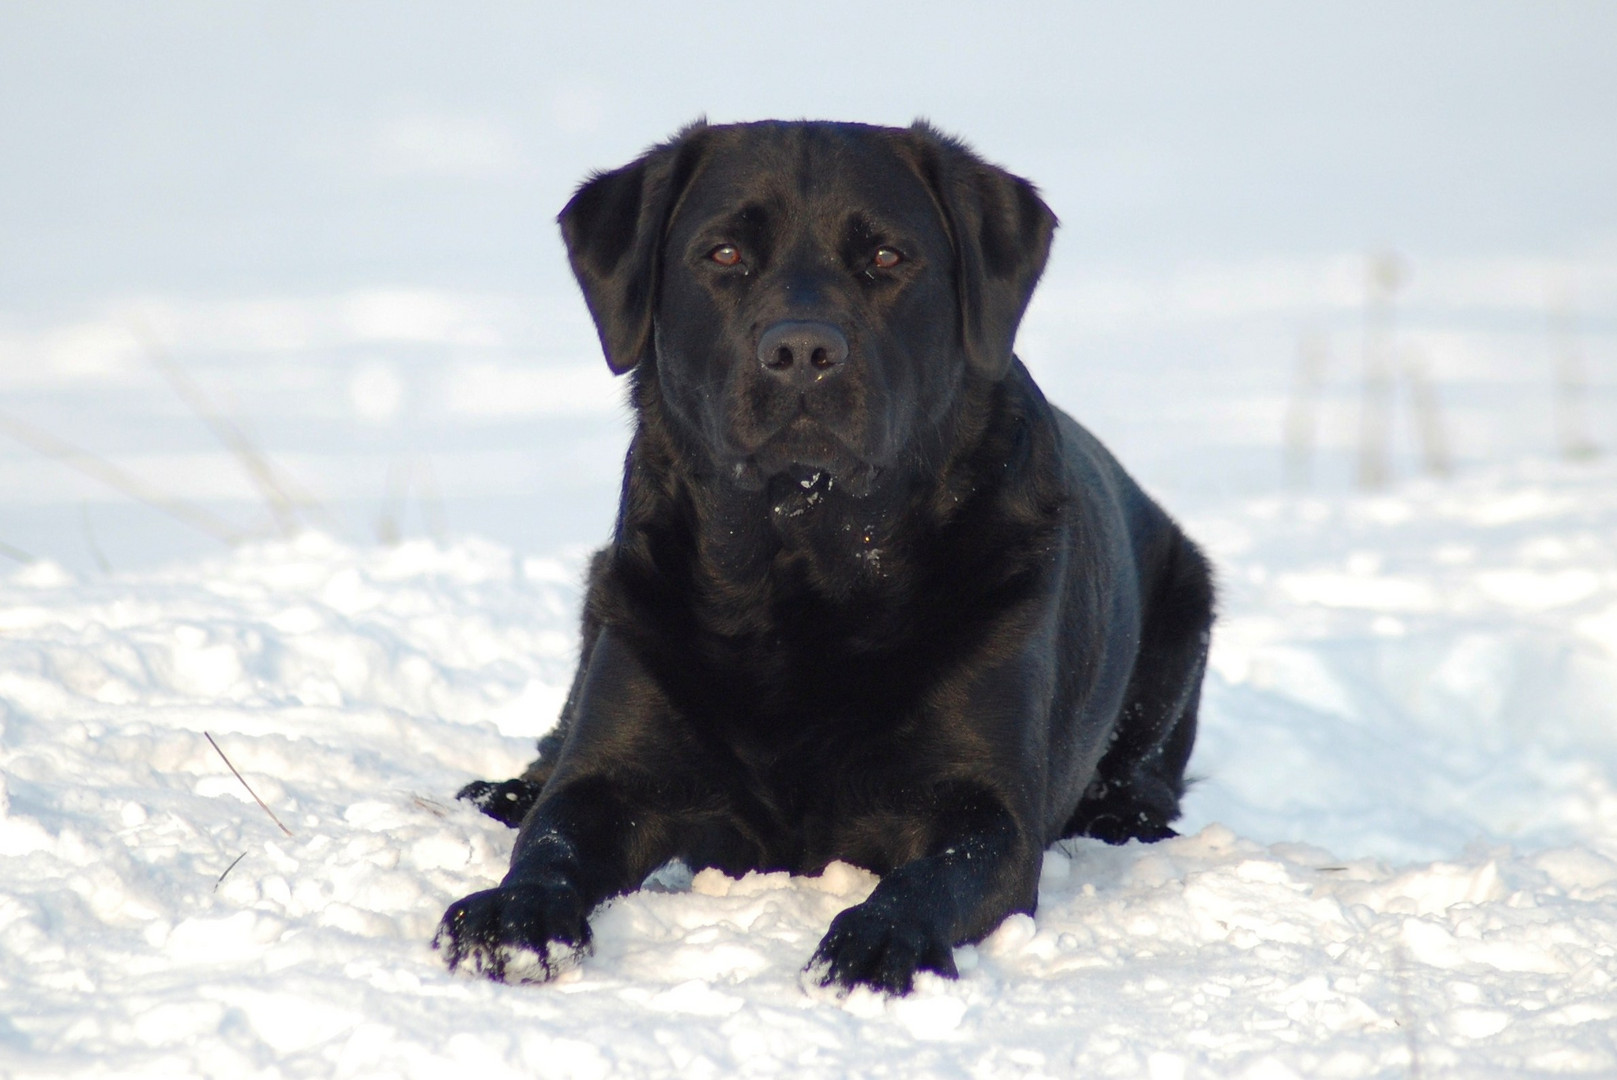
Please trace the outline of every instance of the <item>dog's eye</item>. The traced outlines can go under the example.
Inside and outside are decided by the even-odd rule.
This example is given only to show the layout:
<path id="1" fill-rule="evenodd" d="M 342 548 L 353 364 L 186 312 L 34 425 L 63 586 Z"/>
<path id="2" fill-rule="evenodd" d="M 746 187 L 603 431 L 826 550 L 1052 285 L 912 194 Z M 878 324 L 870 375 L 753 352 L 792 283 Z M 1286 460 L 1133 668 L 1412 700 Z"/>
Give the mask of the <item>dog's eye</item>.
<path id="1" fill-rule="evenodd" d="M 879 269 L 891 269 L 903 261 L 903 256 L 897 251 L 890 248 L 884 247 L 877 250 L 872 259 L 872 265 Z"/>
<path id="2" fill-rule="evenodd" d="M 717 247 L 710 252 L 708 257 L 714 262 L 721 266 L 728 267 L 737 265 L 741 260 L 741 253 L 735 245 L 724 244 Z"/>

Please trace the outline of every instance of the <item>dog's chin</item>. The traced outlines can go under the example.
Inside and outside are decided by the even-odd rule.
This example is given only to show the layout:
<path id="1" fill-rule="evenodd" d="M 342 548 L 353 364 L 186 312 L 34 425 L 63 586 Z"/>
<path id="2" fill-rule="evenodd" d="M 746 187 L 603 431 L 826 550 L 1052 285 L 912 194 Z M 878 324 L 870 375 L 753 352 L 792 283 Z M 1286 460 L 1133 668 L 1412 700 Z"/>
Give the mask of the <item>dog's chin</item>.
<path id="1" fill-rule="evenodd" d="M 781 487 L 823 492 L 837 490 L 857 499 L 870 495 L 880 469 L 827 432 L 795 424 L 782 433 L 751 452 L 739 456 L 732 465 L 732 480 L 745 490 L 756 491 Z"/>
<path id="2" fill-rule="evenodd" d="M 754 458 L 747 458 L 733 462 L 730 472 L 731 481 L 743 491 L 754 492 L 801 489 L 803 493 L 839 491 L 853 498 L 864 498 L 870 495 L 881 472 L 880 467 L 864 462 L 834 466 L 812 462 L 793 462 L 777 467 L 766 467 Z"/>

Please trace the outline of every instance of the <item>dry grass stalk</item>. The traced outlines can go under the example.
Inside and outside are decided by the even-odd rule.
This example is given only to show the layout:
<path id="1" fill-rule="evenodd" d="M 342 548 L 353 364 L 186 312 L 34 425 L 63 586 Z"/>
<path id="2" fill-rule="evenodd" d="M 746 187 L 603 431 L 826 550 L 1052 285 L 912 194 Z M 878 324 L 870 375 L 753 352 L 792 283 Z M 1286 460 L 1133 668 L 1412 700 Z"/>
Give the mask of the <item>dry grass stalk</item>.
<path id="1" fill-rule="evenodd" d="M 11 417 L 0 415 L 0 430 L 39 452 L 103 483 L 127 496 L 154 508 L 228 545 L 235 545 L 246 537 L 227 521 L 201 508 L 158 492 L 137 477 L 102 458 Z"/>
<path id="2" fill-rule="evenodd" d="M 135 321 L 132 329 L 144 346 L 152 362 L 165 377 L 174 391 L 228 451 L 239 461 L 266 504 L 280 533 L 289 539 L 300 530 L 300 517 L 325 517 L 323 509 L 307 492 L 296 489 L 296 485 L 280 472 L 240 426 L 217 409 L 197 384 L 168 354 L 153 331 L 142 322 Z"/>
<path id="3" fill-rule="evenodd" d="M 247 852 L 244 851 L 233 860 L 220 875 L 215 884 L 214 891 L 217 891 L 220 885 L 228 874 L 246 857 Z"/>
<path id="4" fill-rule="evenodd" d="M 290 837 L 294 835 L 253 790 L 224 753 L 210 733 L 203 731 L 204 736 L 213 747 L 230 770 L 249 794 L 282 831 L 286 836 Z"/>

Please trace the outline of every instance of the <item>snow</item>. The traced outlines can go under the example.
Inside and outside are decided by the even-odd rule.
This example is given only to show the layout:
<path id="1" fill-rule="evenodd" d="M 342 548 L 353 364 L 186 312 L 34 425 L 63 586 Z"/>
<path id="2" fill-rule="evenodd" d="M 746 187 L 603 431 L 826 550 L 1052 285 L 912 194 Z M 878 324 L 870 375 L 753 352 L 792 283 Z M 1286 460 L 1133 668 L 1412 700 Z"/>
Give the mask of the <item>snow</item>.
<path id="1" fill-rule="evenodd" d="M 833 915 L 873 888 L 870 874 L 837 864 L 817 879 L 663 870 L 649 887 L 596 914 L 596 952 L 547 987 L 499 986 L 448 974 L 428 943 L 444 905 L 501 877 L 512 834 L 449 796 L 464 780 L 519 770 L 569 677 L 580 560 L 522 558 L 487 540 L 356 549 L 317 534 L 245 547 L 206 562 L 87 580 L 43 561 L 13 572 L 0 587 L 0 766 L 3 770 L 0 1043 L 13 1075 L 527 1075 L 936 1075 L 1359 1076 L 1424 1071 L 1486 1077 L 1617 1069 L 1617 543 L 1617 468 L 1537 464 L 1379 495 L 1245 501 L 1192 526 L 1212 538 L 1226 592 L 1183 837 L 1153 846 L 1068 842 L 1046 854 L 1037 917 L 1013 917 L 981 945 L 958 949 L 959 982 L 925 976 L 912 999 L 827 995 L 800 971 Z M 206 731 L 293 834 L 283 835 L 209 746 Z"/>
<path id="2" fill-rule="evenodd" d="M 959 4 L 774 14 L 726 2 L 676 15 L 518 5 L 329 11 L 272 5 L 130 17 L 117 6 L 73 3 L 0 12 L 0 139 L 20 148 L 0 171 L 0 888 L 0 1074 L 9 1077 L 1066 1077 L 1222 1078 L 1617 1075 L 1617 336 L 1617 227 L 1609 124 L 1611 12 L 1600 4 L 1283 9 L 1246 3 L 1161 17 L 1076 4 L 1024 21 Z M 715 119 L 819 114 L 902 124 L 923 113 L 1036 180 L 1066 224 L 1017 346 L 1051 398 L 1091 425 L 1215 558 L 1222 596 L 1182 837 L 1152 846 L 1067 842 L 1046 854 L 1037 911 L 956 952 L 959 981 L 924 975 L 910 998 L 827 994 L 801 970 L 833 916 L 873 888 L 871 875 L 841 864 L 812 879 L 666 868 L 595 916 L 595 951 L 548 986 L 502 986 L 448 973 L 429 941 L 447 903 L 502 876 L 513 834 L 451 797 L 467 779 L 513 776 L 560 707 L 573 669 L 582 566 L 611 524 L 627 418 L 548 221 L 573 184 L 706 110 Z M 1368 252 L 1399 243 L 1411 274 L 1394 305 L 1399 374 L 1388 488 L 1355 489 Z M 63 441 L 247 537 L 230 546 L 39 451 L 29 432 Z M 1435 386 L 1454 475 L 1423 476 L 1406 374 L 1420 369 Z M 1294 476 L 1281 441 L 1314 354 L 1313 455 Z M 789 78 L 737 79 L 764 40 L 819 50 Z M 207 423 L 225 417 L 285 486 L 279 508 Z M 1558 461 L 1571 417 L 1600 455 Z M 184 372 L 204 407 L 189 406 L 161 362 Z M 576 42 L 620 41 L 606 64 Z"/>

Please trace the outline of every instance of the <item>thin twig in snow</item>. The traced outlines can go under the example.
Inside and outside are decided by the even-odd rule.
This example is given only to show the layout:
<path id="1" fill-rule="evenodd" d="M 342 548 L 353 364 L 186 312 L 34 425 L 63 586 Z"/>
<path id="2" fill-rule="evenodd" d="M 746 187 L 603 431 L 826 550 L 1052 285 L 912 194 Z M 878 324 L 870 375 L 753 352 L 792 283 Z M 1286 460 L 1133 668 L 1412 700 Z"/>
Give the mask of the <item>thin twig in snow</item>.
<path id="1" fill-rule="evenodd" d="M 216 881 L 213 891 L 217 891 L 224 879 L 245 857 L 248 852 L 244 851 L 233 860 Z"/>
<path id="2" fill-rule="evenodd" d="M 254 800 L 289 838 L 294 834 L 280 820 L 274 813 L 252 789 L 221 749 L 210 733 L 203 731 L 204 735 L 230 770 L 242 784 Z"/>
<path id="3" fill-rule="evenodd" d="M 447 807 L 435 800 L 419 795 L 411 795 L 412 804 L 438 818 L 445 818 L 447 811 Z"/>

